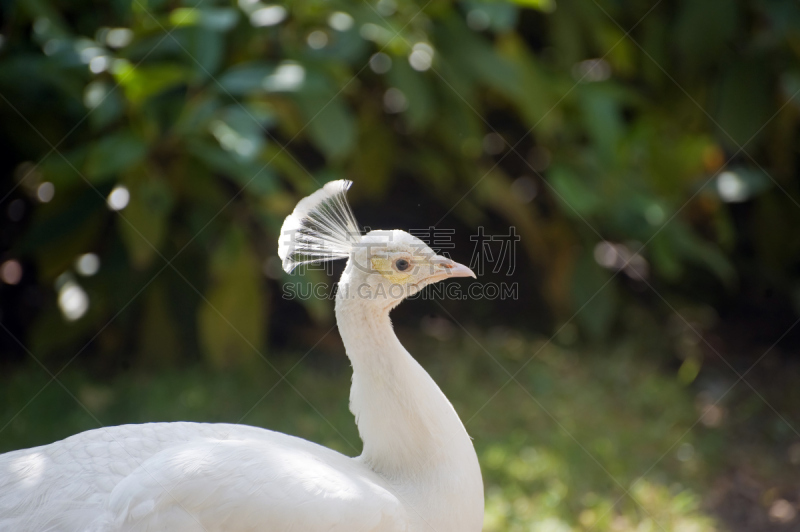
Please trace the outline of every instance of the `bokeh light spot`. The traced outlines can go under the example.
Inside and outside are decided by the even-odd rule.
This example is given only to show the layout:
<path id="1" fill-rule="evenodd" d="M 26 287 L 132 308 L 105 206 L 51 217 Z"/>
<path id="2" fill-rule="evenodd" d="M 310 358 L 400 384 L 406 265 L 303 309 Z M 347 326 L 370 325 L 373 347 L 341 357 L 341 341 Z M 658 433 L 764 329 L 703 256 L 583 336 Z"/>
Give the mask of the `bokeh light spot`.
<path id="1" fill-rule="evenodd" d="M 797 511 L 791 503 L 785 499 L 778 499 L 770 506 L 769 513 L 770 520 L 774 522 L 783 524 L 792 522 L 797 515 Z"/>
<path id="2" fill-rule="evenodd" d="M 263 85 L 266 90 L 271 91 L 285 91 L 289 92 L 298 90 L 302 86 L 305 79 L 305 71 L 304 67 L 296 63 L 287 61 L 278 66 L 275 72 L 264 80 Z"/>
<path id="3" fill-rule="evenodd" d="M 79 319 L 88 311 L 89 305 L 89 300 L 88 295 L 83 288 L 70 278 L 61 283 L 58 298 L 58 305 L 64 317 L 69 321 L 75 321 Z"/>
<path id="4" fill-rule="evenodd" d="M 337 31 L 343 32 L 348 30 L 352 28 L 354 24 L 353 18 L 348 14 L 344 12 L 339 11 L 331 14 L 328 19 L 328 23 L 331 28 Z"/>
<path id="5" fill-rule="evenodd" d="M 55 188 L 52 182 L 45 182 L 40 184 L 37 188 L 36 195 L 40 202 L 44 203 L 48 203 L 53 199 L 55 192 Z"/>
<path id="6" fill-rule="evenodd" d="M 43 49 L 44 55 L 51 56 L 57 53 L 64 45 L 64 41 L 59 39 L 50 39 L 44 43 Z"/>
<path id="7" fill-rule="evenodd" d="M 6 261 L 0 265 L 0 278 L 5 283 L 11 285 L 15 285 L 19 283 L 22 277 L 23 271 L 21 264 L 16 260 L 12 259 Z"/>
<path id="8" fill-rule="evenodd" d="M 110 64 L 110 59 L 106 56 L 103 55 L 92 58 L 89 63 L 89 68 L 91 72 L 96 74 L 103 72 L 109 68 Z"/>
<path id="9" fill-rule="evenodd" d="M 469 11 L 467 15 L 467 24 L 469 28 L 475 31 L 482 31 L 489 28 L 491 21 L 489 16 L 484 10 L 477 8 Z"/>
<path id="10" fill-rule="evenodd" d="M 595 82 L 604 81 L 610 78 L 611 72 L 611 67 L 609 63 L 603 59 L 589 59 L 575 64 L 572 69 L 572 74 L 575 79 L 581 82 Z"/>
<path id="11" fill-rule="evenodd" d="M 484 151 L 488 154 L 495 155 L 502 153 L 506 147 L 506 143 L 502 136 L 495 132 L 491 132 L 485 136 L 482 143 Z"/>
<path id="12" fill-rule="evenodd" d="M 743 201 L 748 198 L 747 186 L 739 175 L 733 172 L 727 171 L 720 174 L 717 179 L 717 190 L 722 200 L 730 203 Z"/>
<path id="13" fill-rule="evenodd" d="M 522 176 L 514 181 L 511 186 L 512 193 L 516 199 L 522 203 L 530 203 L 536 196 L 538 192 L 538 185 L 530 176 Z"/>
<path id="14" fill-rule="evenodd" d="M 253 26 L 260 27 L 266 27 L 278 24 L 286 18 L 287 12 L 284 7 L 277 5 L 271 5 L 255 10 L 250 16 L 250 21 Z"/>
<path id="15" fill-rule="evenodd" d="M 425 71 L 431 68 L 433 60 L 434 52 L 433 48 L 429 44 L 422 42 L 415 44 L 409 57 L 409 63 L 416 71 Z"/>
<path id="16" fill-rule="evenodd" d="M 25 203 L 22 199 L 18 198 L 10 203 L 7 210 L 7 215 L 9 219 L 13 222 L 19 222 L 23 218 L 26 208 Z"/>
<path id="17" fill-rule="evenodd" d="M 319 30 L 315 30 L 308 35 L 307 39 L 307 43 L 311 48 L 316 50 L 324 48 L 328 43 L 328 35 L 324 32 Z"/>
<path id="18" fill-rule="evenodd" d="M 106 42 L 110 47 L 117 48 L 121 48 L 128 45 L 133 39 L 134 34 L 132 30 L 128 28 L 114 28 L 109 30 L 106 36 Z"/>
<path id="19" fill-rule="evenodd" d="M 645 218 L 650 225 L 657 226 L 661 225 L 664 221 L 666 217 L 664 210 L 660 205 L 656 204 L 652 204 L 646 208 L 644 215 L 645 215 Z"/>
<path id="20" fill-rule="evenodd" d="M 406 110 L 408 106 L 408 102 L 404 93 L 398 89 L 393 87 L 388 89 L 385 93 L 383 98 L 384 108 L 387 113 L 394 114 L 402 112 Z"/>
<path id="21" fill-rule="evenodd" d="M 376 5 L 376 10 L 381 16 L 386 17 L 393 15 L 397 9 L 397 5 L 395 0 L 379 0 Z"/>
<path id="22" fill-rule="evenodd" d="M 84 276 L 90 276 L 94 275 L 99 271 L 100 265 L 99 257 L 94 253 L 87 253 L 78 257 L 75 263 L 75 268 L 78 273 Z"/>
<path id="23" fill-rule="evenodd" d="M 86 64 L 90 64 L 91 60 L 99 56 L 103 55 L 104 50 L 96 46 L 87 45 L 83 43 L 79 43 L 74 46 L 79 55 L 82 62 Z"/>
<path id="24" fill-rule="evenodd" d="M 392 61 L 391 57 L 384 53 L 379 52 L 372 55 L 369 61 L 369 65 L 371 69 L 374 72 L 378 74 L 384 74 L 390 70 L 392 66 Z"/>
<path id="25" fill-rule="evenodd" d="M 124 209 L 128 205 L 130 198 L 130 193 L 126 187 L 119 185 L 112 190 L 107 199 L 108 206 L 111 210 L 118 211 Z"/>
<path id="26" fill-rule="evenodd" d="M 686 462 L 690 460 L 694 457 L 695 453 L 694 446 L 686 441 L 680 445 L 676 453 L 678 460 L 682 462 Z"/>

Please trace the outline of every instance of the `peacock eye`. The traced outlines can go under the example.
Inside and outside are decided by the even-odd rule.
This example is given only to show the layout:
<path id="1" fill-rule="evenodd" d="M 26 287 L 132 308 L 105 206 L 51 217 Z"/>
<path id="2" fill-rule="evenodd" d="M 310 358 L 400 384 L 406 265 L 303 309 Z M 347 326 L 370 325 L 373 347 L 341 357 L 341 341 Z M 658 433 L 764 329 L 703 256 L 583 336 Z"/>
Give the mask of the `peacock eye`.
<path id="1" fill-rule="evenodd" d="M 408 269 L 410 265 L 409 263 L 410 262 L 405 259 L 399 259 L 395 262 L 395 266 L 398 271 L 404 271 Z"/>

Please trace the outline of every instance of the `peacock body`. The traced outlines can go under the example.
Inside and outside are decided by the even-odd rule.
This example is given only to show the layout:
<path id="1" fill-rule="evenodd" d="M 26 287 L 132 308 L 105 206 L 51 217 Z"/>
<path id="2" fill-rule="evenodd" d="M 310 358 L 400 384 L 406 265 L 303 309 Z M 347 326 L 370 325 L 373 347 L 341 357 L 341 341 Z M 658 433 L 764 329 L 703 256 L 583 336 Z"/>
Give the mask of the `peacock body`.
<path id="1" fill-rule="evenodd" d="M 391 309 L 426 285 L 450 277 L 475 275 L 466 267 L 435 254 L 427 245 L 404 231 L 374 231 L 362 236 L 344 196 L 351 183 L 335 180 L 300 202 L 283 225 L 279 253 L 288 272 L 299 264 L 341 258 L 349 260 L 337 292 L 335 317 L 354 371 L 349 403 L 364 444 L 362 455 L 353 458 L 296 437 L 245 425 L 190 423 L 155 423 L 109 427 L 88 431 L 51 444 L 0 455 L 0 531 L 17 532 L 271 531 L 279 532 L 478 532 L 483 526 L 483 487 L 479 465 L 470 439 L 455 410 L 434 381 L 398 341 L 388 316 Z"/>

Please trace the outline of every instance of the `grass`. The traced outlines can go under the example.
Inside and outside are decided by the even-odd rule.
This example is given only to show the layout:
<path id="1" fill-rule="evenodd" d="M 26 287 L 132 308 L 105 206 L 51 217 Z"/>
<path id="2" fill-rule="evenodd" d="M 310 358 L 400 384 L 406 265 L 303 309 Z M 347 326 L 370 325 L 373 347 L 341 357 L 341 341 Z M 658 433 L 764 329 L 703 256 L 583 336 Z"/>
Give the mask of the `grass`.
<path id="1" fill-rule="evenodd" d="M 700 423 L 695 393 L 680 383 L 673 371 L 666 371 L 633 344 L 622 343 L 595 356 L 528 339 L 510 330 L 497 334 L 464 335 L 444 342 L 414 335 L 402 335 L 406 344 L 448 395 L 474 438 L 486 485 L 486 532 L 648 531 L 707 532 L 723 529 L 707 511 L 706 496 L 723 466 L 731 444 L 724 427 L 710 428 Z M 266 364 L 249 370 L 220 372 L 201 367 L 152 373 L 127 372 L 108 380 L 69 370 L 59 378 L 65 387 L 53 382 L 31 400 L 50 379 L 33 365 L 0 379 L 0 424 L 14 418 L 0 434 L 0 452 L 36 445 L 102 425 L 177 420 L 246 423 L 298 435 L 354 456 L 360 451 L 360 441 L 347 404 L 350 370 L 338 345 L 317 351 L 300 362 L 283 382 Z M 300 354 L 286 353 L 269 359 L 283 374 L 300 361 Z M 86 408 L 69 397 L 72 393 Z"/>

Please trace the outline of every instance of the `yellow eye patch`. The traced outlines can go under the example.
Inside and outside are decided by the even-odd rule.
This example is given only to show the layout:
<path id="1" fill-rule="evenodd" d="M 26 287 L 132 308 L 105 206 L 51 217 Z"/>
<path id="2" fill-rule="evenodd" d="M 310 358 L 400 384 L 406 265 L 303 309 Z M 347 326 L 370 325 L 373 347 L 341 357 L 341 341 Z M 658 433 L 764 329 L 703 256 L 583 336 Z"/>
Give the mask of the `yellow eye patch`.
<path id="1" fill-rule="evenodd" d="M 392 262 L 390 259 L 383 257 L 372 257 L 371 259 L 372 268 L 379 273 L 385 278 L 391 282 L 397 284 L 401 284 L 408 280 L 412 276 L 411 271 L 401 272 L 396 271 L 392 266 Z"/>

